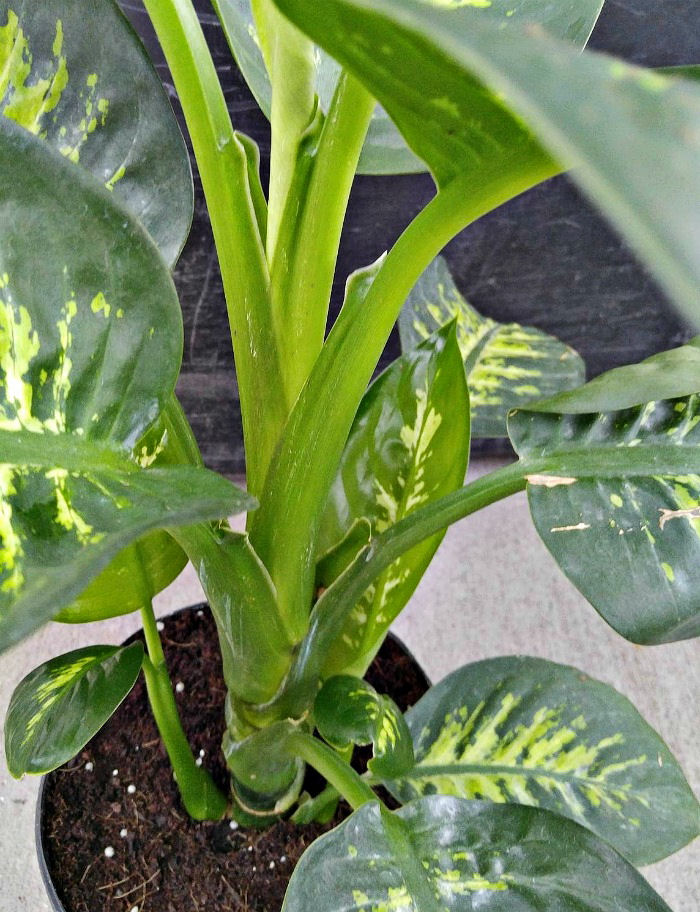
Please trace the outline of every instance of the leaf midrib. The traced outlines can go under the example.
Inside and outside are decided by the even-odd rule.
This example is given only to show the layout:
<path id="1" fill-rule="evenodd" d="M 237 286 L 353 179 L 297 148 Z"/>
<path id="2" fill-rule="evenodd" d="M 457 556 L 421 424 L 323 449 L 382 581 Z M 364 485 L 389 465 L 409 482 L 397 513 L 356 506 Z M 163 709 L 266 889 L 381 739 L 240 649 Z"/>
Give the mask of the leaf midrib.
<path id="1" fill-rule="evenodd" d="M 542 452 L 531 451 L 522 453 L 521 464 L 525 474 L 556 473 L 560 474 L 565 471 L 577 479 L 592 479 L 682 474 L 687 474 L 689 467 L 697 466 L 700 455 L 700 444 L 659 445 L 642 441 L 638 446 L 620 445 L 613 443 L 604 446 L 564 448 Z"/>

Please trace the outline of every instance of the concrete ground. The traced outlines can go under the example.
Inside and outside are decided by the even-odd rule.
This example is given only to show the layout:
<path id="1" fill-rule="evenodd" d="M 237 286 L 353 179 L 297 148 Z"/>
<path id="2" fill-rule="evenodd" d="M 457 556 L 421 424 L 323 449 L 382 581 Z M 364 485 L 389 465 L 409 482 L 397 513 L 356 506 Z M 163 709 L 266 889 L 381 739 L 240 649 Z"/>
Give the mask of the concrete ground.
<path id="1" fill-rule="evenodd" d="M 538 538 L 529 519 L 525 495 L 516 495 L 452 527 L 416 594 L 395 627 L 434 681 L 466 662 L 499 655 L 526 653 L 573 665 L 619 689 L 634 702 L 644 717 L 663 737 L 680 762 L 696 794 L 700 794 L 700 641 L 647 648 L 632 646 L 614 633 L 565 579 Z M 42 912 L 49 909 L 37 869 L 33 829 L 38 780 L 29 777 L 19 782 L 12 780 L 0 758 L 0 912 Z M 0 719 L 4 719 L 6 707 L 15 685 L 31 668 L 50 657 L 92 642 L 118 643 L 139 625 L 136 616 L 76 628 L 51 624 L 0 659 Z M 646 868 L 644 874 L 675 912 L 700 911 L 700 839 L 664 862 Z M 201 600 L 201 590 L 190 567 L 156 602 L 159 615 Z M 475 471 L 479 474 L 496 463 L 482 462 Z M 181 912 L 191 912 L 185 903 Z"/>

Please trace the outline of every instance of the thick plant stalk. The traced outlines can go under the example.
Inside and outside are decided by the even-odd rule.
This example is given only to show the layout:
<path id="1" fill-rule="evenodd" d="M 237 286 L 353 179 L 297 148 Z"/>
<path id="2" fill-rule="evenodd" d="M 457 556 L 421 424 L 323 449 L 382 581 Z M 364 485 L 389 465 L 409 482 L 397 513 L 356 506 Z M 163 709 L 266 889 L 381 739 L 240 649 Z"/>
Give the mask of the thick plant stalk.
<path id="1" fill-rule="evenodd" d="M 296 732 L 289 736 L 287 744 L 290 751 L 315 768 L 346 800 L 354 810 L 371 801 L 378 801 L 377 797 L 371 788 L 337 752 L 309 734 Z"/>
<path id="2" fill-rule="evenodd" d="M 269 460 L 287 416 L 288 409 L 285 400 L 270 306 L 268 267 L 249 181 L 249 170 L 245 147 L 236 137 L 211 55 L 191 0 L 145 0 L 145 4 L 166 58 L 183 108 L 203 184 L 220 264 L 229 317 L 241 403 L 246 454 L 248 488 L 254 495 L 261 489 Z"/>
<path id="3" fill-rule="evenodd" d="M 535 175 L 532 163 L 524 161 L 518 174 L 485 174 L 477 187 L 471 178 L 457 179 L 440 191 L 404 232 L 381 265 L 364 295 L 349 296 L 289 417 L 267 479 L 259 510 L 252 516 L 251 540 L 269 571 L 277 591 L 280 611 L 288 627 L 301 639 L 307 631 L 313 585 L 316 544 L 321 513 L 340 460 L 356 410 L 403 304 L 419 276 L 450 239 L 472 221 L 556 171 L 554 165 L 546 161 Z"/>
<path id="4" fill-rule="evenodd" d="M 197 765 L 181 724 L 158 632 L 152 605 L 149 601 L 141 612 L 148 655 L 144 657 L 143 667 L 149 699 L 155 720 L 172 766 L 183 803 L 188 813 L 196 820 L 219 820 L 226 811 L 227 800 L 214 783 L 207 771 Z"/>

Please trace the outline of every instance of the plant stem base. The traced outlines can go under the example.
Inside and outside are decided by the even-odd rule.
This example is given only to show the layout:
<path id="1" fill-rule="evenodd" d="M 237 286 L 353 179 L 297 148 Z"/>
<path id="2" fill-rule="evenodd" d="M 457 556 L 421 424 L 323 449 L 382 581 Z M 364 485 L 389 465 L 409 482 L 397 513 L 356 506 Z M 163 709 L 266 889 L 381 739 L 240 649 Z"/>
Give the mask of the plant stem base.
<path id="1" fill-rule="evenodd" d="M 222 912 L 278 912 L 293 868 L 308 844 L 332 825 L 299 827 L 284 820 L 263 831 L 239 826 L 232 830 L 228 819 L 215 823 L 193 822 L 184 811 L 148 705 L 143 681 L 139 681 L 107 727 L 69 764 L 47 777 L 44 790 L 42 840 L 50 875 L 63 904 L 54 912 L 122 912 L 135 906 L 154 912 L 175 908 L 216 909 Z M 204 750 L 203 763 L 219 786 L 226 789 L 227 773 L 220 749 L 223 726 L 224 687 L 214 625 L 208 610 L 203 605 L 166 618 L 162 639 L 183 725 L 196 756 Z M 428 684 L 412 658 L 390 641 L 375 668 L 374 686 L 384 690 L 398 684 L 394 699 L 405 706 L 416 701 Z M 310 791 L 319 791 L 323 783 L 309 774 L 306 785 Z"/>

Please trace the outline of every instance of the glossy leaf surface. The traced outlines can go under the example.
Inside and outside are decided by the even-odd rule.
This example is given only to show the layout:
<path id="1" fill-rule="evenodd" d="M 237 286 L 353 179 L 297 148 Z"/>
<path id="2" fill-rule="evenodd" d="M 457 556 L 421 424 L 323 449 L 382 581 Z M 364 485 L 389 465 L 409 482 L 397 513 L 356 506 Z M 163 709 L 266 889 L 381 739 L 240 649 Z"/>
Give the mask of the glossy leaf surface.
<path id="1" fill-rule="evenodd" d="M 323 738 L 334 747 L 341 749 L 353 745 L 373 745 L 373 757 L 368 764 L 370 771 L 380 777 L 394 778 L 402 775 L 414 765 L 412 738 L 403 715 L 394 702 L 386 696 L 378 694 L 373 687 L 361 679 L 346 675 L 338 675 L 327 680 L 317 696 L 314 706 L 314 720 Z"/>
<path id="2" fill-rule="evenodd" d="M 469 443 L 469 404 L 465 375 L 454 326 L 450 325 L 440 330 L 414 350 L 404 354 L 371 385 L 358 410 L 326 508 L 320 538 L 322 551 L 341 540 L 355 521 L 363 517 L 370 521 L 375 534 L 385 530 L 420 506 L 461 486 L 466 472 Z M 436 535 L 396 562 L 366 593 L 350 617 L 344 631 L 327 664 L 327 673 L 338 672 L 355 664 L 362 674 L 386 630 L 411 596 L 443 537 Z"/>
<path id="3" fill-rule="evenodd" d="M 40 666 L 23 679 L 12 695 L 5 723 L 5 748 L 8 766 L 12 775 L 17 778 L 27 773 L 39 774 L 53 770 L 70 759 L 100 730 L 132 688 L 141 669 L 144 650 L 140 642 L 127 647 L 91 646 L 55 658 Z"/>
<path id="4" fill-rule="evenodd" d="M 506 417 L 509 409 L 579 385 L 585 380 L 585 369 L 582 359 L 573 349 L 547 333 L 515 323 L 503 324 L 479 314 L 465 299 L 456 286 L 444 258 L 438 257 L 424 273 L 407 300 L 399 320 L 399 327 L 403 351 L 410 350 L 448 322 L 455 320 L 459 345 L 465 365 L 469 390 L 472 437 L 494 437 L 506 435 Z"/>
<path id="5" fill-rule="evenodd" d="M 75 602 L 62 610 L 54 620 L 67 623 L 82 623 L 105 619 L 139 610 L 174 580 L 186 565 L 187 557 L 175 540 L 166 531 L 156 531 L 125 547 L 78 597 Z M 201 457 L 187 420 L 174 395 L 156 422 L 136 445 L 134 454 L 148 464 L 158 467 L 169 465 L 201 465 Z"/>
<path id="6" fill-rule="evenodd" d="M 192 182 L 188 154 L 163 86 L 135 32 L 113 0 L 41 0 L 0 0 L 0 112 L 49 144 L 68 159 L 88 171 L 117 196 L 146 227 L 170 265 L 175 262 L 189 231 L 193 204 Z"/>
<path id="7" fill-rule="evenodd" d="M 305 853 L 292 876 L 282 912 L 338 912 L 373 912 L 377 910 L 412 912 L 562 912 L 669 912 L 669 908 L 634 868 L 598 837 L 571 821 L 539 809 L 468 801 L 452 797 L 435 796 L 414 801 L 393 814 L 374 803 L 366 804 L 334 830 L 318 839 Z"/>
<path id="8" fill-rule="evenodd" d="M 695 320 L 700 319 L 697 302 L 700 295 L 700 206 L 700 88 L 689 80 L 667 77 L 594 53 L 577 54 L 572 48 L 547 36 L 542 29 L 518 27 L 515 14 L 512 28 L 501 29 L 478 8 L 466 7 L 458 15 L 419 0 L 328 0 L 321 4 L 309 4 L 304 0 L 275 0 L 281 10 L 357 76 L 384 105 L 414 151 L 428 163 L 441 188 L 457 176 L 473 175 L 476 187 L 489 174 L 502 171 L 518 180 L 518 193 L 527 174 L 536 174 L 550 154 L 562 167 L 575 167 L 574 178 L 649 264 L 681 309 Z M 561 4 L 545 4 L 555 14 Z M 521 116 L 538 136 L 536 141 Z"/>
<path id="9" fill-rule="evenodd" d="M 551 34 L 570 41 L 579 48 L 584 46 L 597 19 L 603 0 L 568 0 L 554 5 L 544 0 L 491 0 L 487 3 L 474 3 L 463 0 L 433 0 L 433 5 L 449 11 L 454 17 L 463 16 L 466 7 L 478 8 L 482 16 L 499 25 L 525 22 L 542 24 Z M 251 0 L 213 0 L 239 67 L 263 111 L 269 116 L 271 105 L 271 87 L 264 61 L 251 8 Z M 360 173 L 383 174 L 423 171 L 426 167 L 421 158 L 409 149 L 384 109 L 378 105 L 373 117 L 359 166 Z M 316 88 L 323 110 L 327 111 L 341 71 L 340 65 L 323 50 L 317 48 L 316 65 Z"/>
<path id="10" fill-rule="evenodd" d="M 527 495 L 536 528 L 560 567 L 611 626 L 633 642 L 653 644 L 700 635 L 700 401 L 700 351 L 695 343 L 652 358 L 641 364 L 613 370 L 580 389 L 535 406 L 537 410 L 515 412 L 509 420 L 509 434 L 521 459 L 545 459 L 552 476 L 530 475 Z M 656 388 L 655 402 L 648 400 Z"/>
<path id="11" fill-rule="evenodd" d="M 612 688 L 591 679 L 576 669 L 535 658 L 505 657 L 473 663 L 455 671 L 428 692 L 406 715 L 416 752 L 416 766 L 398 782 L 389 784 L 392 791 L 404 801 L 434 793 L 546 808 L 587 826 L 637 865 L 655 862 L 682 847 L 700 832 L 700 809 L 677 763 L 659 736 L 648 726 L 631 703 Z"/>
<path id="12" fill-rule="evenodd" d="M 181 356 L 182 326 L 178 301 L 167 267 L 147 234 L 108 191 L 28 132 L 6 120 L 0 139 L 0 616 L 0 648 L 5 648 L 67 605 L 121 549 L 151 529 L 221 517 L 244 508 L 252 501 L 223 479 L 196 467 L 141 470 L 129 453 L 172 396 Z M 151 461 L 156 451 L 137 454 L 142 467 Z"/>

